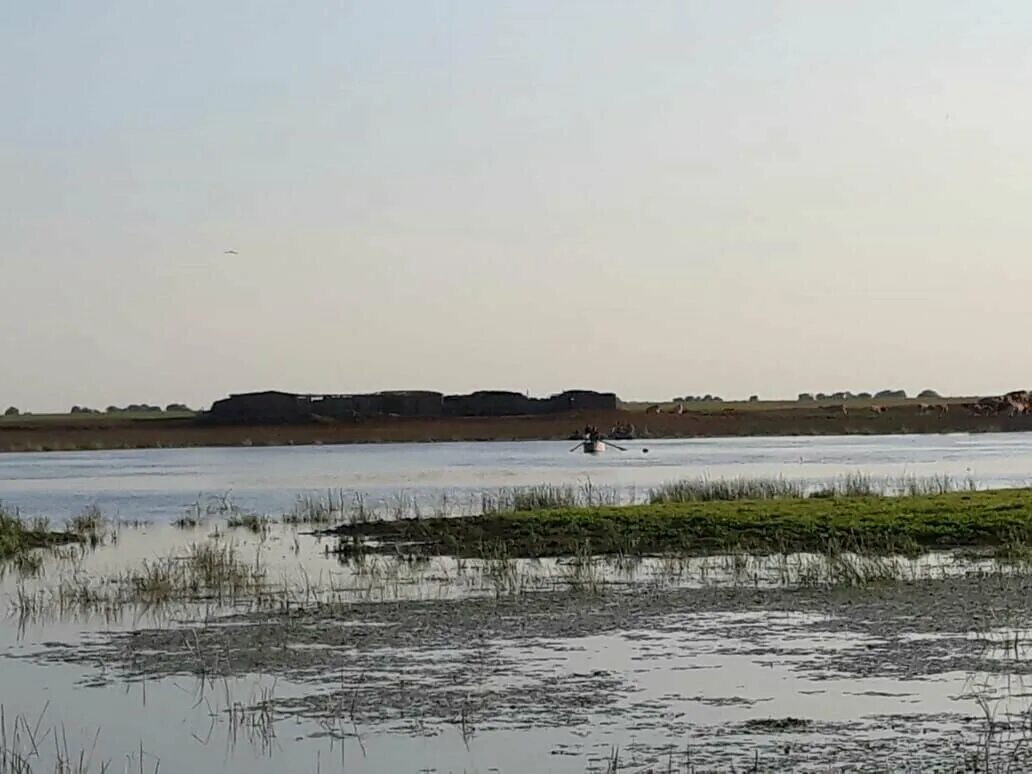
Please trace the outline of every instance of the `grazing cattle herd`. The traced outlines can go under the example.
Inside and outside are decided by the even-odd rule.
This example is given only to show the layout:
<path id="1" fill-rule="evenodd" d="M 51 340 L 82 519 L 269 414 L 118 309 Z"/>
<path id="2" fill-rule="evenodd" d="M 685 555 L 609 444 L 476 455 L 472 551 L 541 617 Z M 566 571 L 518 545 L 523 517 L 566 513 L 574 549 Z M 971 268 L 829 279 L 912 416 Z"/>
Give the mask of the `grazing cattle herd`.
<path id="1" fill-rule="evenodd" d="M 985 397 L 971 402 L 953 402 L 953 409 L 963 409 L 976 416 L 1013 416 L 1032 415 L 1032 391 L 1017 390 L 998 396 Z M 916 412 L 920 415 L 931 415 L 944 416 L 950 413 L 951 403 L 944 399 L 934 402 L 904 402 L 887 406 L 885 405 L 859 403 L 855 405 L 840 403 L 820 405 L 819 409 L 824 412 L 840 414 L 847 416 L 882 415 L 888 411 L 899 412 Z M 654 404 L 646 407 L 644 413 L 648 415 L 670 414 L 679 415 L 694 413 L 683 401 L 676 401 L 670 407 Z M 719 413 L 726 416 L 737 414 L 733 407 L 723 407 Z"/>
<path id="2" fill-rule="evenodd" d="M 980 416 L 1018 416 L 1032 414 L 1032 391 L 1025 391 L 1020 390 L 1010 392 L 998 397 L 985 397 L 973 403 L 962 404 L 973 413 Z"/>

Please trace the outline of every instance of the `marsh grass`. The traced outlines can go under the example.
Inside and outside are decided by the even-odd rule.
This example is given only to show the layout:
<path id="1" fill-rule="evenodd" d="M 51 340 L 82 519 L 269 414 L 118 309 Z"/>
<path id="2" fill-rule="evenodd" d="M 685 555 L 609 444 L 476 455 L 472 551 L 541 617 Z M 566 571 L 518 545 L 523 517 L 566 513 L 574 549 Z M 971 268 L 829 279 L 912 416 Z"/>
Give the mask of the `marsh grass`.
<path id="1" fill-rule="evenodd" d="M 42 617 L 47 614 L 100 613 L 107 616 L 114 616 L 127 606 L 151 607 L 180 603 L 207 602 L 228 606 L 250 601 L 263 603 L 271 593 L 266 573 L 257 557 L 253 563 L 242 560 L 234 543 L 212 542 L 191 544 L 184 553 L 153 560 L 145 560 L 137 567 L 111 577 L 100 577 L 77 574 L 63 578 L 53 587 L 30 590 L 20 583 L 10 604 L 20 617 Z"/>
<path id="2" fill-rule="evenodd" d="M 184 508 L 182 515 L 177 519 L 173 521 L 173 526 L 183 529 L 192 529 L 201 526 L 206 520 L 206 515 L 201 503 L 197 500 Z"/>
<path id="3" fill-rule="evenodd" d="M 507 488 L 483 493 L 480 499 L 480 512 L 486 514 L 513 512 L 529 512 L 561 508 L 584 507 L 593 507 L 607 505 L 619 505 L 624 501 L 619 491 L 612 487 L 600 487 L 588 479 L 579 485 L 564 484 L 560 485 L 546 484 L 531 486 Z"/>
<path id="4" fill-rule="evenodd" d="M 283 522 L 290 524 L 328 524 L 340 521 L 347 505 L 346 493 L 342 490 L 328 490 L 325 497 L 320 495 L 304 494 L 298 495 L 290 511 L 284 515 Z"/>
<path id="5" fill-rule="evenodd" d="M 10 604 L 14 613 L 26 616 L 76 614 L 116 616 L 133 605 L 151 609 L 195 605 L 263 607 L 302 604 L 317 599 L 383 600 L 425 595 L 490 593 L 501 597 L 560 588 L 583 594 L 605 593 L 614 585 L 683 583 L 798 586 L 864 586 L 885 582 L 918 580 L 932 572 L 918 560 L 929 551 L 962 550 L 958 559 L 981 572 L 1032 576 L 1032 491 L 998 490 L 913 496 L 813 497 L 562 508 L 467 517 L 350 521 L 334 528 L 343 583 L 301 582 L 285 569 L 283 579 L 269 579 L 261 561 L 271 526 L 264 518 L 229 517 L 260 534 L 247 560 L 225 533 L 105 577 L 84 572 L 75 562 L 89 547 L 20 553 L 23 558 L 5 565 L 22 576 Z M 448 566 L 445 581 L 436 579 L 431 566 Z M 34 580 L 53 573 L 54 583 Z M 65 552 L 71 565 L 63 568 Z"/>
<path id="6" fill-rule="evenodd" d="M 334 525 L 410 519 L 431 519 L 545 511 L 568 508 L 591 508 L 623 505 L 726 501 L 881 496 L 917 496 L 976 490 L 973 480 L 959 482 L 947 476 L 920 477 L 913 475 L 880 480 L 858 471 L 827 483 L 813 483 L 802 480 L 773 477 L 718 479 L 703 477 L 670 482 L 645 491 L 596 484 L 589 477 L 579 483 L 543 484 L 495 489 L 481 492 L 441 492 L 426 497 L 405 489 L 374 500 L 360 491 L 331 489 L 323 493 L 300 493 L 280 521 L 285 524 L 329 527 Z"/>
<path id="7" fill-rule="evenodd" d="M 978 491 L 974 478 L 959 480 L 947 475 L 918 476 L 906 475 L 895 478 L 876 479 L 868 474 L 858 472 L 847 474 L 830 482 L 812 485 L 804 480 L 779 478 L 751 478 L 713 479 L 705 477 L 670 482 L 649 490 L 647 499 L 650 504 L 783 499 L 827 498 L 887 497 L 891 496 L 914 497 Z"/>
<path id="8" fill-rule="evenodd" d="M 14 561 L 20 571 L 31 568 L 40 569 L 42 565 L 40 560 L 31 553 L 37 549 L 80 541 L 82 537 L 80 533 L 58 532 L 50 530 L 48 521 L 44 519 L 24 520 L 17 511 L 10 511 L 0 504 L 0 566 L 7 560 Z"/>
<path id="9" fill-rule="evenodd" d="M 336 490 L 330 489 L 323 496 L 309 493 L 299 494 L 291 508 L 281 519 L 284 524 L 298 525 L 302 524 L 323 525 L 342 523 L 362 523 L 368 520 L 407 517 L 419 517 L 420 513 L 415 498 L 400 492 L 392 503 L 385 503 L 378 509 L 371 507 L 365 494 L 357 491 L 351 492 L 341 489 Z"/>
<path id="10" fill-rule="evenodd" d="M 89 748 L 74 750 L 69 746 L 67 730 L 64 726 L 44 727 L 44 719 L 49 707 L 48 703 L 37 718 L 31 719 L 24 715 L 8 716 L 4 705 L 0 704 L 0 774 L 43 774 L 48 771 L 58 774 L 113 774 L 117 771 L 127 774 L 159 774 L 161 761 L 144 751 L 142 744 L 135 753 L 125 756 L 126 760 L 117 770 L 110 760 L 98 760 L 96 755 L 101 731 L 96 732 Z"/>
<path id="11" fill-rule="evenodd" d="M 81 536 L 94 536 L 102 534 L 105 524 L 105 520 L 102 512 L 98 506 L 94 504 L 86 507 L 67 522 L 67 530 Z"/>
<path id="12" fill-rule="evenodd" d="M 598 594 L 603 592 L 607 585 L 606 563 L 599 557 L 593 554 L 589 542 L 585 542 L 578 549 L 571 558 L 559 564 L 561 571 L 560 580 L 571 592 L 582 594 Z"/>
<path id="13" fill-rule="evenodd" d="M 807 494 L 805 482 L 778 478 L 753 478 L 713 479 L 703 477 L 696 479 L 670 482 L 650 490 L 648 494 L 649 504 L 778 499 L 778 498 L 804 498 Z"/>
<path id="14" fill-rule="evenodd" d="M 807 497 L 695 500 L 625 506 L 565 507 L 550 510 L 491 513 L 469 518 L 404 519 L 337 526 L 331 533 L 352 553 L 361 542 L 372 551 L 395 552 L 403 545 L 410 551 L 441 555 L 459 555 L 471 558 L 494 557 L 499 553 L 519 557 L 572 556 L 588 541 L 596 554 L 616 555 L 725 553 L 734 550 L 764 554 L 808 552 L 912 555 L 928 549 L 989 547 L 1018 554 L 1032 543 L 1032 489 L 970 491 L 965 489 L 941 494 Z"/>
<path id="15" fill-rule="evenodd" d="M 251 513 L 243 514 L 232 515 L 227 521 L 225 525 L 229 528 L 245 529 L 253 533 L 260 535 L 264 534 L 268 532 L 271 524 L 271 519 L 267 516 Z"/>

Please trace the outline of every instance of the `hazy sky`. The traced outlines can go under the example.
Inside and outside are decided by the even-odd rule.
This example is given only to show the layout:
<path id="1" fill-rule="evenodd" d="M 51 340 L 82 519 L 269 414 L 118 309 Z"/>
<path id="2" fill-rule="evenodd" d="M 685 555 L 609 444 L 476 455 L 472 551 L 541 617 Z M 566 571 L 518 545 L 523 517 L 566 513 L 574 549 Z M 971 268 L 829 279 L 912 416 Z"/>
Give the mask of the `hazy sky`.
<path id="1" fill-rule="evenodd" d="M 726 397 L 889 387 L 971 394 L 1032 386 L 1028 315 L 1032 285 L 1032 5 L 1024 0 L 808 2 L 717 1 L 367 2 L 28 0 L 4 3 L 0 18 L 0 403 L 37 411 L 132 401 L 208 403 L 228 392 L 267 388 L 318 392 L 416 388 L 450 391 L 496 388 L 544 393 L 577 387 L 610 389 L 631 400 L 713 391 Z"/>

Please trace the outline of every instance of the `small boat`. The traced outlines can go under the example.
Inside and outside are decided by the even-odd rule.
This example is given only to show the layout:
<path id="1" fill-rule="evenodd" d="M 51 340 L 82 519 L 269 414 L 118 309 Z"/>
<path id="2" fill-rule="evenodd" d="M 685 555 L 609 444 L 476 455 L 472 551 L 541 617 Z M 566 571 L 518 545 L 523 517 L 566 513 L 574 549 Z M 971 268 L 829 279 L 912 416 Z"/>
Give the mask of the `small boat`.
<path id="1" fill-rule="evenodd" d="M 591 454 L 598 454 L 604 452 L 607 447 L 602 435 L 595 428 L 587 428 L 583 436 L 583 440 L 579 441 L 574 447 L 569 450 L 572 452 L 581 449 L 586 453 Z M 621 451 L 626 451 L 626 449 L 610 441 L 608 445 Z"/>

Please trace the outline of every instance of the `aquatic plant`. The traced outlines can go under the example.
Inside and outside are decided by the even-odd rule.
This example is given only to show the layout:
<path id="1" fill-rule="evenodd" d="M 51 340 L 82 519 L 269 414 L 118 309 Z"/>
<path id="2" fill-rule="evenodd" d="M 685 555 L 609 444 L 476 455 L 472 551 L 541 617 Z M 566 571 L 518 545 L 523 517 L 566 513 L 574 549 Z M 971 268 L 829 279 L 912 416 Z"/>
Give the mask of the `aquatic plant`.
<path id="1" fill-rule="evenodd" d="M 102 533 L 105 523 L 105 519 L 101 510 L 97 505 L 91 504 L 70 519 L 67 524 L 67 530 L 78 535 L 89 538 L 98 538 Z"/>
<path id="2" fill-rule="evenodd" d="M 35 519 L 26 523 L 17 511 L 10 511 L 0 503 L 0 561 L 7 559 L 18 558 L 24 562 L 32 562 L 36 560 L 25 558 L 27 553 L 34 549 L 80 541 L 81 535 L 65 532 L 57 532 L 49 530 L 49 523 L 43 519 Z"/>
<path id="3" fill-rule="evenodd" d="M 256 534 L 264 534 L 268 529 L 271 522 L 269 517 L 252 513 L 239 513 L 229 518 L 226 523 L 227 528 L 241 528 L 246 529 Z"/>

